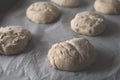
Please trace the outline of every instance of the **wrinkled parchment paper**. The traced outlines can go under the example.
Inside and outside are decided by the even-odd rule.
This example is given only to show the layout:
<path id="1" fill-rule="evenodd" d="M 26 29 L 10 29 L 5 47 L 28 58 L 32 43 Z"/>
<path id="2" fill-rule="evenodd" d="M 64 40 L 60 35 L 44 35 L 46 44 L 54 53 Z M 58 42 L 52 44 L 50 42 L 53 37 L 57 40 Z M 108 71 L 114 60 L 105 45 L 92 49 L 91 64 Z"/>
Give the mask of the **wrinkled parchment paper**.
<path id="1" fill-rule="evenodd" d="M 102 15 L 107 19 L 108 23 L 107 28 L 105 32 L 103 34 L 96 37 L 89 37 L 82 35 L 77 34 L 73 32 L 70 28 L 70 20 L 74 17 L 77 12 L 88 11 L 94 11 L 93 5 L 94 1 L 95 0 L 81 0 L 81 6 L 77 8 L 64 8 L 57 5 L 53 3 L 51 3 L 55 5 L 60 9 L 61 13 L 61 17 L 57 22 L 50 24 L 36 24 L 28 20 L 25 15 L 26 9 L 31 3 L 38 1 L 50 1 L 48 0 L 18 0 L 18 1 L 11 10 L 9 10 L 7 14 L 3 15 L 2 16 L 0 22 L 0 26 L 13 25 L 17 25 L 25 27 L 30 30 L 33 35 L 33 37 L 30 43 L 25 51 L 18 55 L 10 56 L 5 56 L 1 55 L 0 58 L 0 80 L 120 80 L 120 15 Z M 53 69 L 49 63 L 47 56 L 48 51 L 54 43 L 74 38 L 78 38 L 81 37 L 87 38 L 96 49 L 97 53 L 97 59 L 95 63 L 92 66 L 85 70 L 81 72 L 66 72 Z"/>

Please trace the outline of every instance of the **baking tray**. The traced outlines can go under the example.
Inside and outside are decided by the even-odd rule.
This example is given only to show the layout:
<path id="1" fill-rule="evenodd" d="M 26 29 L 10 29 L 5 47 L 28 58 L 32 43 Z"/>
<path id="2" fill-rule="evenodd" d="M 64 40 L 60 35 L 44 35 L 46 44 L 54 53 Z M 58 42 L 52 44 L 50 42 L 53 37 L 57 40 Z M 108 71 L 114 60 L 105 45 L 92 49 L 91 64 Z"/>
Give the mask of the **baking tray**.
<path id="1" fill-rule="evenodd" d="M 14 6 L 15 3 L 16 5 L 17 0 L 4 0 L 0 0 L 0 13 L 2 13 L 2 14 L 8 11 L 9 11 L 9 9 L 13 6 Z M 19 1 L 21 0 L 18 0 Z"/>
<path id="2" fill-rule="evenodd" d="M 70 20 L 74 17 L 76 13 L 84 11 L 94 11 L 93 5 L 94 1 L 95 0 L 81 0 L 81 6 L 77 8 L 64 8 L 57 5 L 53 3 L 51 3 L 55 5 L 60 9 L 61 13 L 61 17 L 57 22 L 50 24 L 36 24 L 32 22 L 27 19 L 25 13 L 28 6 L 32 3 L 38 1 L 47 1 L 51 2 L 48 0 L 18 0 L 17 3 L 14 3 L 9 11 L 4 14 L 0 15 L 2 17 L 0 20 L 0 26 L 13 25 L 17 25 L 25 27 L 30 30 L 33 35 L 32 39 L 27 49 L 22 53 L 18 55 L 10 56 L 5 56 L 1 55 L 0 58 L 0 80 L 120 80 L 120 15 L 102 15 L 107 19 L 108 23 L 106 31 L 102 34 L 98 36 L 94 37 L 90 37 L 74 33 L 70 28 Z M 52 68 L 48 61 L 47 57 L 48 51 L 54 43 L 74 38 L 79 38 L 82 37 L 87 38 L 96 49 L 97 53 L 97 59 L 95 63 L 92 66 L 85 70 L 81 72 L 69 72 L 56 70 Z"/>

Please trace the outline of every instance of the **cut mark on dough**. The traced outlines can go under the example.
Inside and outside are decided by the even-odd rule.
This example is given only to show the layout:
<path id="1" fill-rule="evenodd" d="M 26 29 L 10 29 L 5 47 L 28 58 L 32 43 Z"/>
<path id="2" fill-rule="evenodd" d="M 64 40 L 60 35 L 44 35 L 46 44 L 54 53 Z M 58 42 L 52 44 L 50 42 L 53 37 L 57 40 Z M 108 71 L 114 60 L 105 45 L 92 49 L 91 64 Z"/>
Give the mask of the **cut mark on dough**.
<path id="1" fill-rule="evenodd" d="M 64 50 L 65 48 L 67 52 L 70 57 L 72 57 L 72 55 L 70 55 L 70 53 L 68 49 L 61 44 L 60 44 L 62 48 L 63 46 Z"/>
<path id="2" fill-rule="evenodd" d="M 58 69 L 58 68 L 55 61 L 54 57 L 52 57 L 53 61 L 53 63 L 56 69 Z"/>
<path id="3" fill-rule="evenodd" d="M 66 43 L 70 44 L 73 48 L 74 46 L 74 48 L 77 52 L 78 54 L 81 58 L 79 58 L 79 62 L 81 63 L 82 59 L 82 57 L 81 54 L 80 54 L 78 49 L 72 44 L 68 41 Z"/>

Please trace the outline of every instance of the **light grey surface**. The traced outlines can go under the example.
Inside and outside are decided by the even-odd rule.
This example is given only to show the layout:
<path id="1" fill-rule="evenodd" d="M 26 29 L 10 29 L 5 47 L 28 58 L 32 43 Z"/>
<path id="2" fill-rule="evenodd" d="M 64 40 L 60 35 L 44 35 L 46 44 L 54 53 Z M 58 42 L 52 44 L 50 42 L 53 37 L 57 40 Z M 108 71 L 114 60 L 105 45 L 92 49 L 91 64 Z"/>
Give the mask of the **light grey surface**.
<path id="1" fill-rule="evenodd" d="M 28 20 L 25 15 L 26 8 L 33 2 L 39 1 L 37 0 L 21 0 L 8 14 L 4 15 L 2 19 L 0 24 L 1 26 L 10 25 L 17 25 L 24 26 L 32 32 L 33 36 L 32 40 L 26 51 L 19 55 L 9 56 L 0 56 L 0 80 L 120 80 L 120 16 L 118 15 L 105 15 L 105 16 L 108 21 L 107 29 L 102 35 L 95 37 L 89 37 L 77 34 L 72 31 L 69 24 L 70 20 L 74 17 L 77 12 L 85 11 L 86 10 L 90 11 L 94 11 L 93 6 L 94 0 L 82 0 L 81 5 L 82 3 L 82 6 L 78 8 L 65 8 L 58 6 L 61 11 L 61 18 L 56 23 L 48 24 L 36 24 Z M 52 68 L 47 59 L 47 53 L 48 51 L 54 43 L 67 40 L 75 37 L 77 38 L 82 37 L 84 37 L 88 39 L 94 46 L 96 48 L 97 54 L 97 59 L 95 63 L 88 69 L 81 72 L 69 72 L 59 71 Z M 49 1 L 47 0 L 38 0 L 41 1 Z"/>

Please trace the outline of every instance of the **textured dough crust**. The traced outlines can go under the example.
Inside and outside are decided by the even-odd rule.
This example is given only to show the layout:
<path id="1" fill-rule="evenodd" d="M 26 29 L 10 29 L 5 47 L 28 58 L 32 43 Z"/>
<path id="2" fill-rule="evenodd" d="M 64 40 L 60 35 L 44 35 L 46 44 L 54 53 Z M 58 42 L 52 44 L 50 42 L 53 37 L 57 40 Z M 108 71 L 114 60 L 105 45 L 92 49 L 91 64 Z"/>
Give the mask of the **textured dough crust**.
<path id="1" fill-rule="evenodd" d="M 37 2 L 32 4 L 28 7 L 28 8 L 26 12 L 26 16 L 32 21 L 36 23 L 49 23 L 53 22 L 58 19 L 60 15 L 60 10 L 59 12 L 58 8 L 47 2 Z"/>
<path id="2" fill-rule="evenodd" d="M 25 49 L 28 43 L 31 38 L 31 33 L 26 29 L 22 27 L 14 26 L 9 26 L 5 27 L 1 27 L 0 30 L 0 54 L 8 55 L 15 54 L 19 53 Z"/>
<path id="3" fill-rule="evenodd" d="M 80 0 L 50 0 L 53 2 L 61 6 L 66 7 L 76 7 L 80 5 Z"/>
<path id="4" fill-rule="evenodd" d="M 85 11 L 85 12 L 78 13 L 75 17 L 75 18 L 71 20 L 71 29 L 77 33 L 79 33 L 85 35 L 91 36 L 95 36 L 102 33 L 105 29 L 106 27 L 106 20 L 101 16 L 97 14 Z"/>
<path id="5" fill-rule="evenodd" d="M 120 2 L 117 0 L 96 0 L 94 4 L 94 7 L 96 11 L 104 14 L 120 14 Z"/>
<path id="6" fill-rule="evenodd" d="M 67 71 L 80 71 L 87 68 L 88 67 L 95 61 L 96 57 L 96 53 L 94 48 L 89 42 L 87 39 L 79 38 L 74 38 L 74 39 L 63 42 L 58 43 L 53 45 L 51 49 L 49 50 L 48 54 L 48 58 L 52 66 L 57 69 Z"/>

